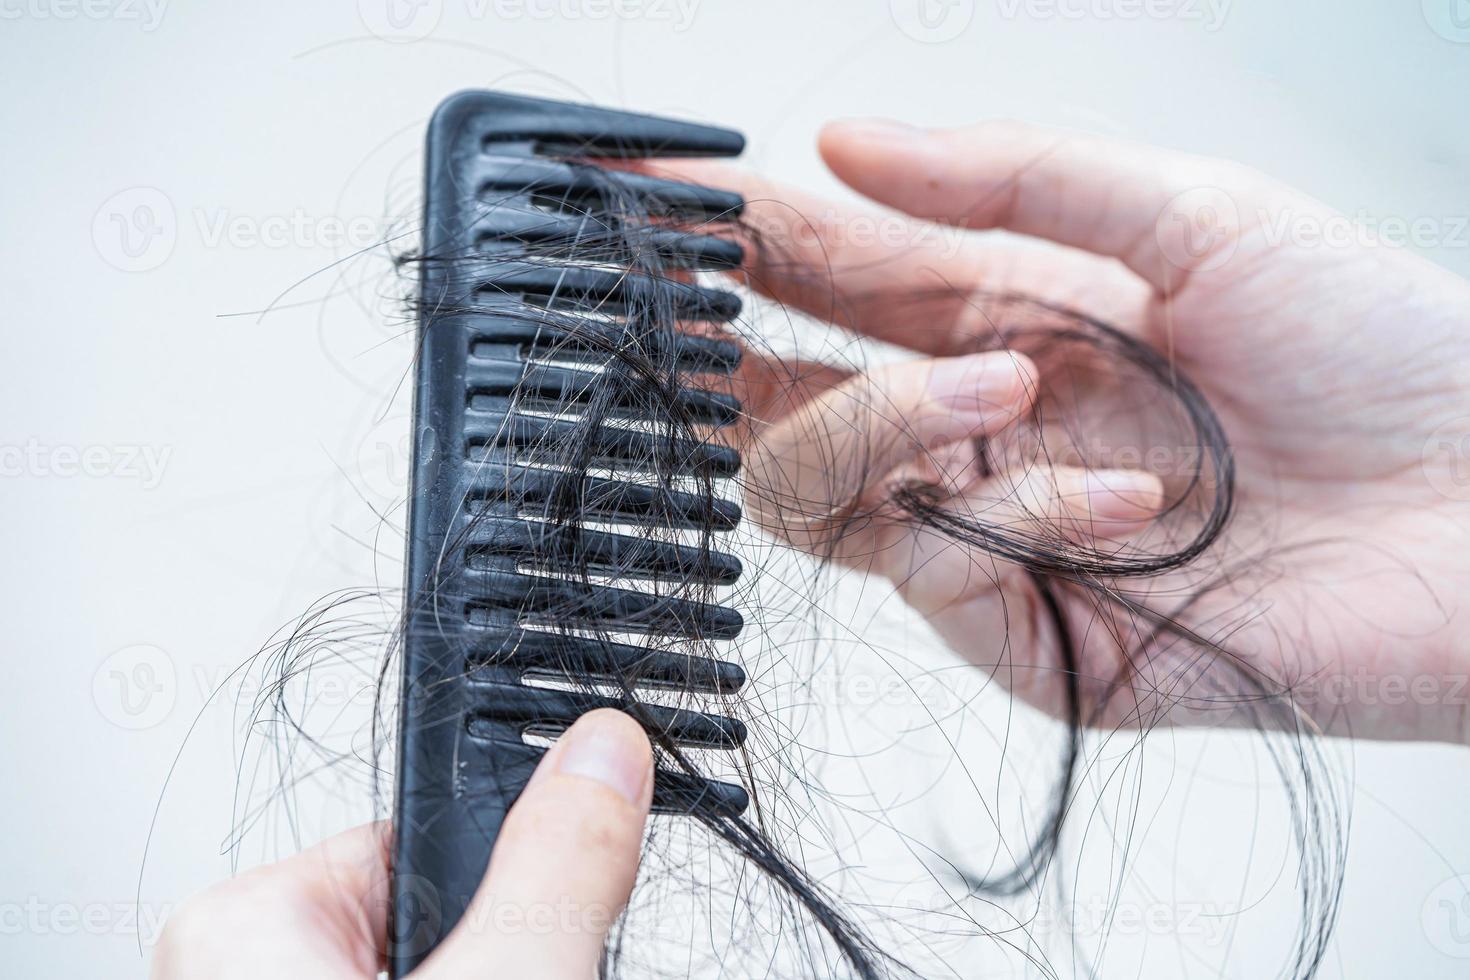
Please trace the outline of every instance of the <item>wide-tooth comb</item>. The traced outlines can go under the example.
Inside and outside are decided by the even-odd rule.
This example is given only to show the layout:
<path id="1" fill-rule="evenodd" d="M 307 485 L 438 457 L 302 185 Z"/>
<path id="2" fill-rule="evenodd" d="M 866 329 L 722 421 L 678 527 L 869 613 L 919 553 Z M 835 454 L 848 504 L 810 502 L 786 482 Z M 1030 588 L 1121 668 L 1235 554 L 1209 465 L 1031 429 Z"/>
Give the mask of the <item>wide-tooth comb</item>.
<path id="1" fill-rule="evenodd" d="M 390 951 L 390 973 L 399 978 L 417 966 L 459 919 L 480 881 L 501 823 L 545 749 L 526 743 L 526 734 L 554 735 L 593 708 L 619 704 L 595 685 L 652 687 L 715 695 L 738 691 L 746 677 L 737 665 L 654 644 L 659 639 L 733 639 L 743 625 L 735 609 L 657 592 L 660 581 L 730 584 L 741 574 L 738 559 L 702 547 L 536 519 L 572 495 L 578 517 L 611 524 L 712 532 L 733 530 L 741 516 L 737 505 L 698 489 L 739 469 L 738 453 L 695 436 L 637 424 L 646 395 L 608 353 L 628 343 L 679 373 L 727 374 L 739 364 L 740 348 L 727 340 L 662 329 L 640 333 L 639 313 L 655 305 L 673 319 L 719 324 L 739 314 L 737 296 L 646 272 L 649 267 L 691 271 L 739 266 L 741 247 L 727 238 L 685 230 L 691 224 L 734 219 L 744 203 L 736 194 L 575 162 L 588 159 L 737 155 L 744 139 L 732 131 L 589 107 L 486 92 L 466 92 L 444 101 L 429 127 L 411 492 Z M 739 748 L 747 733 L 738 720 L 642 703 L 635 712 L 644 725 L 689 748 Z M 737 814 L 749 803 L 741 787 L 660 769 L 655 780 L 654 808 L 685 813 L 694 806 Z M 671 393 L 685 422 L 714 428 L 734 421 L 741 406 L 729 396 L 680 383 Z M 543 447 L 575 444 L 591 471 L 579 478 L 537 461 Z M 565 417 L 595 403 L 602 425 Z M 650 643 L 609 641 L 606 634 L 643 634 Z M 528 680 L 576 681 L 576 688 L 530 685 Z M 679 490 L 680 476 L 700 484 Z"/>

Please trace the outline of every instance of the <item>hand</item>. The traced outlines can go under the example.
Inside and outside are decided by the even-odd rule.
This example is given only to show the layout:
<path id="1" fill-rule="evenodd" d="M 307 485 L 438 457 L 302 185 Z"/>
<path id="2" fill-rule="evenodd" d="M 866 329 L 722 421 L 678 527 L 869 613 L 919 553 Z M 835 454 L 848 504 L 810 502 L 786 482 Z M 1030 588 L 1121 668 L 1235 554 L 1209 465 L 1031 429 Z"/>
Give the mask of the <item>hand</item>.
<path id="1" fill-rule="evenodd" d="M 417 980 L 462 980 L 469 977 L 559 980 L 592 980 L 597 974 L 607 932 L 626 903 L 634 881 L 653 784 L 651 752 L 643 730 L 627 716 L 605 708 L 585 715 L 550 750 L 505 821 L 485 878 L 463 918 L 413 977 Z M 297 978 L 304 980 L 373 980 L 386 966 L 385 928 L 388 890 L 388 827 L 377 823 L 346 832 L 294 857 L 220 883 L 185 903 L 169 920 L 151 964 L 153 980 Z"/>
<path id="2" fill-rule="evenodd" d="M 754 360 L 751 401 L 763 419 L 751 466 L 755 515 L 796 543 L 889 578 L 960 654 L 990 669 L 1028 701 L 1060 711 L 1060 661 L 1028 578 L 1019 570 L 898 521 L 877 521 L 840 542 L 824 536 L 824 518 L 884 494 L 894 471 L 946 470 L 945 451 L 964 464 L 973 436 L 998 434 L 1029 409 L 1039 369 L 1018 353 L 977 351 L 994 329 L 972 294 L 1020 293 L 1095 316 L 1153 346 L 1200 386 L 1222 418 L 1236 457 L 1240 517 L 1234 526 L 1227 588 L 1205 596 L 1182 619 L 1225 645 L 1274 690 L 1292 689 L 1322 729 L 1368 737 L 1465 741 L 1470 737 L 1470 614 L 1470 300 L 1468 283 L 1404 250 L 1343 239 L 1352 225 L 1329 208 L 1236 164 L 1007 122 L 956 130 L 921 130 L 893 123 L 847 122 L 826 127 L 819 148 L 834 174 L 863 195 L 908 215 L 862 214 L 718 166 L 678 164 L 686 179 L 741 190 L 751 202 L 745 216 L 763 241 L 744 270 L 753 286 L 785 304 L 927 357 L 853 377 L 825 368 Z M 995 520 L 1040 515 L 1102 540 L 1125 539 L 1148 526 L 1163 490 L 1151 472 L 1059 467 L 1009 474 L 961 488 Z M 1178 643 L 1129 652 L 1132 691 L 1114 689 L 1125 657 L 1091 602 L 1070 597 L 1086 716 L 1099 725 L 1152 724 L 1201 672 L 1199 647 Z M 1168 614 L 1197 575 L 1151 580 L 1148 606 Z M 1002 229 L 1047 242 L 1007 243 L 956 229 Z M 797 501 L 826 501 L 825 512 L 790 514 Z M 1209 722 L 1210 713 L 1196 711 L 1172 719 Z M 933 455 L 917 460 L 916 439 Z"/>

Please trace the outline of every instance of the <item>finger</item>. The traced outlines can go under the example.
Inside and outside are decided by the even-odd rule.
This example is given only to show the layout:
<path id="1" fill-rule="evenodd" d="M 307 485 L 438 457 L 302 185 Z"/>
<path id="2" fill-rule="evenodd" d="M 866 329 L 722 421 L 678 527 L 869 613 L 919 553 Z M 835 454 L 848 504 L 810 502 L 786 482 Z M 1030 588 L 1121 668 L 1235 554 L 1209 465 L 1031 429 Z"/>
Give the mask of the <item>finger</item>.
<path id="1" fill-rule="evenodd" d="M 314 976 L 327 980 L 376 976 L 385 965 L 385 928 L 388 897 L 388 833 L 386 824 L 372 824 L 342 833 L 292 858 L 246 872 L 191 898 L 172 914 L 152 957 L 151 976 L 158 980 L 203 976 L 222 978 L 277 976 Z M 271 936 L 270 942 L 249 942 L 249 937 Z"/>
<path id="2" fill-rule="evenodd" d="M 1028 358 L 1005 350 L 969 356 L 903 363 L 858 376 L 814 398 L 762 433 L 750 452 L 748 503 L 755 519 L 766 528 L 809 550 L 820 550 L 830 543 L 830 534 L 846 520 L 866 488 L 919 455 L 962 440 L 997 433 L 1028 409 L 1036 389 L 1036 371 Z"/>
<path id="3" fill-rule="evenodd" d="M 334 836 L 282 863 L 281 870 L 296 877 L 304 894 L 317 907 L 324 910 L 342 942 L 342 949 L 375 971 L 386 966 L 386 922 L 390 898 L 389 873 L 390 825 L 385 822 L 376 822 Z"/>
<path id="4" fill-rule="evenodd" d="M 926 130 L 884 120 L 854 120 L 829 124 L 819 137 L 822 155 L 835 174 L 860 193 L 911 215 L 974 229 L 1001 228 L 1118 259 L 1161 293 L 1179 289 L 1190 271 L 1208 267 L 1240 240 L 1241 217 L 1283 190 L 1241 165 L 1126 142 L 1011 122 L 989 122 L 966 128 Z"/>
<path id="5" fill-rule="evenodd" d="M 848 531 L 841 542 L 839 560 L 869 568 L 897 583 L 909 602 L 927 613 L 972 596 L 976 588 L 988 588 L 1000 574 L 995 559 L 1025 552 L 1029 544 L 1041 548 L 1070 544 L 1109 552 L 1148 526 L 1163 507 L 1163 484 L 1154 474 L 1138 470 L 1091 470 L 1083 467 L 1038 465 L 981 477 L 974 442 L 961 442 L 902 466 L 865 496 L 862 512 L 882 517 Z M 928 522 L 894 502 L 902 488 L 931 487 L 932 505 L 945 515 L 947 527 L 933 532 L 924 529 Z M 952 521 L 971 526 L 994 543 L 990 548 L 961 540 Z M 993 572 L 975 579 L 965 566 L 978 562 Z"/>
<path id="6" fill-rule="evenodd" d="M 1054 580 L 1041 587 L 1024 564 L 1001 557 L 1001 548 L 978 547 L 957 541 L 951 529 L 911 528 L 902 548 L 895 547 L 883 572 L 956 652 L 986 671 L 1027 704 L 1065 718 L 1072 684 L 1080 686 L 1085 725 L 1139 724 L 1158 717 L 1158 697 L 1128 698 L 1126 692 L 1165 686 L 1151 657 L 1124 657 L 1154 626 L 1137 621 L 1125 608 L 1100 600 L 1092 591 Z M 1056 475 L 1040 479 L 1034 470 L 990 478 L 967 495 L 944 502 L 940 508 L 951 517 L 996 529 L 1011 540 L 1068 538 L 1099 553 L 1125 558 L 1133 544 L 1124 539 L 1145 531 L 1165 506 L 1159 477 L 1143 471 L 1086 471 L 1060 467 Z M 1058 619 L 1045 612 L 1037 588 L 1044 588 L 1058 607 Z M 1076 660 L 1063 661 L 1060 629 L 1066 629 Z M 1095 529 L 1106 534 L 1087 541 L 1085 532 Z M 1126 668 L 1130 686 L 1118 688 Z M 1137 597 L 1144 585 L 1135 584 L 1129 593 Z"/>
<path id="7" fill-rule="evenodd" d="M 496 842 L 486 877 L 461 921 L 415 976 L 424 980 L 457 980 L 469 976 L 537 977 L 543 980 L 583 980 L 595 976 L 607 933 L 627 902 L 636 876 L 644 827 L 652 800 L 653 770 L 649 741 L 640 726 L 631 717 L 609 708 L 584 714 L 551 748 L 507 817 Z"/>
<path id="8" fill-rule="evenodd" d="M 754 352 L 747 349 L 733 384 L 733 392 L 740 400 L 748 423 L 738 435 L 741 442 L 749 440 L 753 426 L 776 421 L 787 416 L 812 399 L 832 390 L 852 377 L 854 372 L 837 366 L 769 353 Z"/>
<path id="9" fill-rule="evenodd" d="M 1036 584 L 1015 554 L 1025 554 L 1028 541 L 1041 548 L 1067 542 L 1098 552 L 1121 554 L 1130 546 L 1123 541 L 1148 527 L 1163 505 L 1163 487 L 1155 475 L 1141 471 L 1089 471 L 1078 467 L 1031 468 L 972 480 L 960 494 L 936 504 L 941 519 L 893 520 L 872 537 L 873 569 L 893 582 L 899 595 L 931 623 L 953 648 L 1033 706 L 1055 713 L 1063 712 L 1068 680 L 1076 674 L 1058 659 L 1058 639 L 1046 617 L 1037 615 Z M 1107 641 L 1120 626 L 1098 617 L 1105 612 L 1083 601 L 1076 603 L 1065 591 L 1057 597 L 1068 609 L 1068 623 L 1087 624 L 1073 640 L 1099 670 L 1109 661 Z M 950 521 L 959 521 L 981 530 L 972 541 L 959 536 Z M 937 489 L 951 489 L 963 479 L 934 481 Z M 1106 679 L 1083 678 L 1094 690 L 1106 686 Z M 948 462 L 959 463 L 962 452 Z"/>
<path id="10" fill-rule="evenodd" d="M 1014 541 L 1036 540 L 1039 544 L 1063 541 L 1087 546 L 1099 540 L 1123 540 L 1139 531 L 1160 512 L 1164 489 L 1159 477 L 1145 471 L 1090 469 L 1080 467 L 1036 465 L 986 479 L 981 485 L 964 493 L 960 507 L 952 508 L 962 519 L 998 530 Z"/>
<path id="11" fill-rule="evenodd" d="M 978 305 L 978 294 L 1022 294 L 1056 305 L 1084 308 L 1096 316 L 1125 325 L 1138 320 L 1151 292 L 1146 285 L 1115 263 L 1069 248 L 1012 245 L 981 241 L 968 233 L 896 214 L 836 203 L 730 166 L 704 161 L 659 163 L 661 174 L 737 191 L 748 200 L 741 221 L 751 233 L 742 274 L 753 288 L 774 300 L 855 332 L 940 357 L 974 350 L 974 339 L 991 329 Z"/>

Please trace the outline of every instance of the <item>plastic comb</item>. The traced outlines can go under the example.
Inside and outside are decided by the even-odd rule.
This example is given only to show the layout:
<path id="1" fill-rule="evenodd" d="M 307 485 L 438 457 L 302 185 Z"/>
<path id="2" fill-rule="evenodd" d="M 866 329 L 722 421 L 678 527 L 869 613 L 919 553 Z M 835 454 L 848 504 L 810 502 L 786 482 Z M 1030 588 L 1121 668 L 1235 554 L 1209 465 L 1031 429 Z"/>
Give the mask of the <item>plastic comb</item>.
<path id="1" fill-rule="evenodd" d="M 584 106 L 487 92 L 455 94 L 439 107 L 428 130 L 408 550 L 390 949 L 391 975 L 408 974 L 458 921 L 480 881 L 501 823 L 545 749 L 527 735 L 553 737 L 586 711 L 627 700 L 598 692 L 599 681 L 623 691 L 662 687 L 710 696 L 737 690 L 746 678 L 739 666 L 698 654 L 702 641 L 733 638 L 744 625 L 735 609 L 669 593 L 659 582 L 729 585 L 741 574 L 737 558 L 670 538 L 669 530 L 717 533 L 735 528 L 741 511 L 709 489 L 739 469 L 739 454 L 698 435 L 734 421 L 741 407 L 731 396 L 699 387 L 692 378 L 733 372 L 741 350 L 712 329 L 670 330 L 669 323 L 723 324 L 741 310 L 736 295 L 694 284 L 684 272 L 738 266 L 740 245 L 699 229 L 738 217 L 740 196 L 596 164 L 619 158 L 737 155 L 744 139 L 727 130 Z M 641 702 L 629 713 L 683 747 L 738 748 L 746 731 L 736 719 Z M 739 813 L 749 802 L 741 787 L 660 768 L 653 805 L 666 813 L 712 806 Z M 618 351 L 634 350 L 672 367 L 664 380 L 681 417 L 698 424 L 678 431 L 645 418 L 649 379 L 630 375 Z M 567 508 L 620 530 L 594 529 L 556 519 Z"/>

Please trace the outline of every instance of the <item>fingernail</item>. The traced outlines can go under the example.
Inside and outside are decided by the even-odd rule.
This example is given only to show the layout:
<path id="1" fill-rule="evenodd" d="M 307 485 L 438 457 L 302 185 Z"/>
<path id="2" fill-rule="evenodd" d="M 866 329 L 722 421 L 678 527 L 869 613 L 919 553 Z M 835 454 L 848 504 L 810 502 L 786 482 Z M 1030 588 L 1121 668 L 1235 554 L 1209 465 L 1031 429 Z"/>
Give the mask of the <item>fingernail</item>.
<path id="1" fill-rule="evenodd" d="M 559 774 L 588 778 L 608 786 L 634 805 L 641 805 L 651 774 L 650 748 L 646 735 L 631 717 L 612 709 L 602 709 L 583 716 L 558 740 L 555 764 Z"/>
<path id="2" fill-rule="evenodd" d="M 1089 513 L 1094 519 L 1135 522 L 1157 513 L 1163 491 L 1157 477 L 1145 471 L 1131 470 L 1088 470 L 1082 472 L 1076 482 L 1073 499 L 1068 502 L 1072 510 Z"/>
<path id="3" fill-rule="evenodd" d="M 956 417 L 971 421 L 980 421 L 994 417 L 997 413 L 1013 410 L 1023 399 L 1034 375 L 1026 358 L 1001 351 L 963 357 L 945 358 L 934 361 L 927 389 L 928 395 L 933 401 L 949 408 Z"/>

